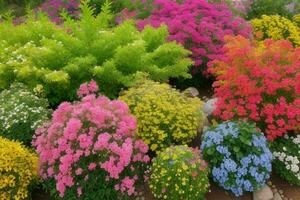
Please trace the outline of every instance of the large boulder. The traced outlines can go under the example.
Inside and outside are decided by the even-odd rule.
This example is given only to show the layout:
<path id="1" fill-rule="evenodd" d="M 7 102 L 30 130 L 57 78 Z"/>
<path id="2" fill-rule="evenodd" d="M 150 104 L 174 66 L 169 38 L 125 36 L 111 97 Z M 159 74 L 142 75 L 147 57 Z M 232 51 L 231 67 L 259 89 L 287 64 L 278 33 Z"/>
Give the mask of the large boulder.
<path id="1" fill-rule="evenodd" d="M 216 108 L 216 105 L 215 105 L 218 99 L 216 98 L 212 98 L 214 99 L 209 99 L 204 105 L 203 110 L 206 115 L 209 116 L 213 113 Z"/>
<path id="2" fill-rule="evenodd" d="M 265 185 L 265 186 L 261 188 L 261 189 L 254 192 L 253 195 L 253 200 L 272 200 L 273 198 L 273 193 L 269 186 L 267 185 Z"/>

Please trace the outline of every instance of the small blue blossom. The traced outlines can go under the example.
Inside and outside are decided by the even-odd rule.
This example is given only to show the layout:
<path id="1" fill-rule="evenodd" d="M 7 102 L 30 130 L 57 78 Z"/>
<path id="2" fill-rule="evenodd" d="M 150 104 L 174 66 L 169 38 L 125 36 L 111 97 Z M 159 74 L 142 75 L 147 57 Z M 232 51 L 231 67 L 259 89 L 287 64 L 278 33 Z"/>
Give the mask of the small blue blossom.
<path id="1" fill-rule="evenodd" d="M 236 172 L 237 170 L 237 164 L 231 159 L 225 159 L 224 163 L 225 169 L 226 169 L 230 172 Z"/>
<path id="2" fill-rule="evenodd" d="M 216 150 L 223 155 L 227 156 L 228 158 L 230 155 L 230 153 L 227 147 L 223 146 L 217 146 Z"/>

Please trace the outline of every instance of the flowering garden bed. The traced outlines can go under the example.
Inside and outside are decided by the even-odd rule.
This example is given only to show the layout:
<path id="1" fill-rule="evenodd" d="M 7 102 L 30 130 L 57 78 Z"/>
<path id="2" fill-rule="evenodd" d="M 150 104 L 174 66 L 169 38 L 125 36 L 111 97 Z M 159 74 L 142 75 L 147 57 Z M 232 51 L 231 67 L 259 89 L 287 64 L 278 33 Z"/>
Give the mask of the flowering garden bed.
<path id="1" fill-rule="evenodd" d="M 51 0 L 31 2 L 0 0 L 0 199 L 66 200 L 131 199 L 168 199 L 172 200 L 217 199 L 248 199 L 261 200 L 300 199 L 300 4 L 299 0 L 229 0 L 225 1 L 211 0 L 68 0 Z M 16 12 L 4 8 L 13 8 L 18 4 Z"/>

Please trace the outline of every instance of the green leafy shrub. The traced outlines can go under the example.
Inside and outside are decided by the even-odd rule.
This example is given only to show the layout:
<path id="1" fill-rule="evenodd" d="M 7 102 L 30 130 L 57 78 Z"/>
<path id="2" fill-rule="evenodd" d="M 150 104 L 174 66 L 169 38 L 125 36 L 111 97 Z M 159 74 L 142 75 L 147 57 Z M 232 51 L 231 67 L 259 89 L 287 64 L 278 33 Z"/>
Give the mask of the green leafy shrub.
<path id="1" fill-rule="evenodd" d="M 153 161 L 150 178 L 149 185 L 152 192 L 157 199 L 200 199 L 198 200 L 204 199 L 204 194 L 208 191 L 209 185 L 208 174 L 209 170 L 208 170 L 206 162 L 200 158 L 200 150 L 192 149 L 186 146 L 172 146 L 159 153 L 157 157 Z"/>
<path id="2" fill-rule="evenodd" d="M 126 102 L 130 108 L 132 112 L 136 117 L 138 121 L 138 136 L 144 140 L 150 147 L 151 151 L 157 151 L 165 148 L 173 144 L 185 144 L 191 142 L 197 135 L 197 130 L 203 126 L 204 116 L 201 108 L 203 104 L 198 98 L 189 98 L 172 88 L 167 84 L 162 84 L 152 81 L 146 81 L 142 84 L 138 84 L 127 91 L 119 98 Z"/>
<path id="3" fill-rule="evenodd" d="M 281 177 L 286 180 L 290 183 L 295 185 L 300 186 L 300 135 L 290 135 L 286 134 L 284 137 L 276 139 L 272 144 L 271 147 L 274 159 L 273 164 L 273 168 L 276 173 Z"/>
<path id="4" fill-rule="evenodd" d="M 24 85 L 20 84 L 13 84 L 9 90 L 3 90 L 0 94 L 0 135 L 9 139 L 21 141 L 25 144 L 29 145 L 31 141 L 36 128 L 44 123 L 48 118 L 50 114 L 50 110 L 48 108 L 48 103 L 46 99 L 40 98 L 29 91 Z"/>
<path id="5" fill-rule="evenodd" d="M 10 13 L 17 17 L 25 15 L 28 10 L 34 8 L 35 8 L 40 5 L 43 1 L 44 0 L 0 0 L 0 18 L 3 17 L 4 17 L 5 13 Z"/>
<path id="6" fill-rule="evenodd" d="M 252 0 L 251 8 L 249 12 L 248 13 L 248 17 L 249 19 L 258 18 L 262 16 L 263 15 L 275 15 L 277 14 L 291 19 L 295 11 L 296 13 L 300 4 L 300 0 Z"/>
<path id="7" fill-rule="evenodd" d="M 81 20 L 74 20 L 66 16 L 64 24 L 60 26 L 53 24 L 47 17 L 40 14 L 38 18 L 29 16 L 26 23 L 16 26 L 9 21 L 0 24 L 0 89 L 6 88 L 14 81 L 22 82 L 34 89 L 38 84 L 42 85 L 51 105 L 56 105 L 64 100 L 76 100 L 76 90 L 81 83 L 93 79 L 98 82 L 101 92 L 110 97 L 116 97 L 121 89 L 126 87 L 138 77 L 139 72 L 148 73 L 150 78 L 157 81 L 166 81 L 171 77 L 189 77 L 188 68 L 192 63 L 188 56 L 190 52 L 174 42 L 167 42 L 168 33 L 166 26 L 155 29 L 149 26 L 141 32 L 137 30 L 134 21 L 127 21 L 117 27 L 109 28 L 112 17 L 109 10 L 109 3 L 102 7 L 102 11 L 98 16 L 93 16 L 93 10 L 86 3 L 81 6 Z"/>

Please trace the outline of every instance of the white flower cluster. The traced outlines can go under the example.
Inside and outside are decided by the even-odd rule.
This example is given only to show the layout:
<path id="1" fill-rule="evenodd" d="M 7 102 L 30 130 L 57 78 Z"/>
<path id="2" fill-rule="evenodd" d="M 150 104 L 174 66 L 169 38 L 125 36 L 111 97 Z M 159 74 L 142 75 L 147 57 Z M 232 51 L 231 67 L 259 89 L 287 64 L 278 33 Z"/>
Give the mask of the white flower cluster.
<path id="1" fill-rule="evenodd" d="M 0 129 L 4 131 L 5 132 L 9 130 L 14 126 L 20 124 L 30 124 L 31 131 L 32 130 L 34 130 L 39 126 L 46 120 L 47 120 L 47 115 L 42 114 L 44 113 L 45 108 L 41 107 L 31 107 L 23 103 L 19 104 L 18 105 L 18 101 L 11 105 L 14 106 L 14 109 L 9 111 L 9 112 L 5 109 L 4 108 L 0 108 L 0 121 L 1 121 L 0 125 Z"/>
<path id="2" fill-rule="evenodd" d="M 50 111 L 47 107 L 48 105 L 47 101 L 40 99 L 34 95 L 30 92 L 24 89 L 18 89 L 16 92 L 14 88 L 13 90 L 7 90 L 3 91 L 0 95 L 0 130 L 3 134 L 8 133 L 15 131 L 17 127 L 25 128 L 29 131 L 33 132 L 42 124 L 47 120 L 49 115 Z"/>
<path id="3" fill-rule="evenodd" d="M 286 169 L 294 174 L 295 177 L 300 181 L 300 165 L 299 159 L 298 157 L 289 155 L 289 152 L 288 152 L 286 147 L 283 147 L 282 151 L 280 152 L 277 151 L 273 152 L 274 159 L 277 159 L 285 164 Z M 300 135 L 298 135 L 294 137 L 289 137 L 287 134 L 283 137 L 286 139 L 291 140 L 294 144 L 298 145 L 299 150 L 298 152 L 300 155 Z"/>

